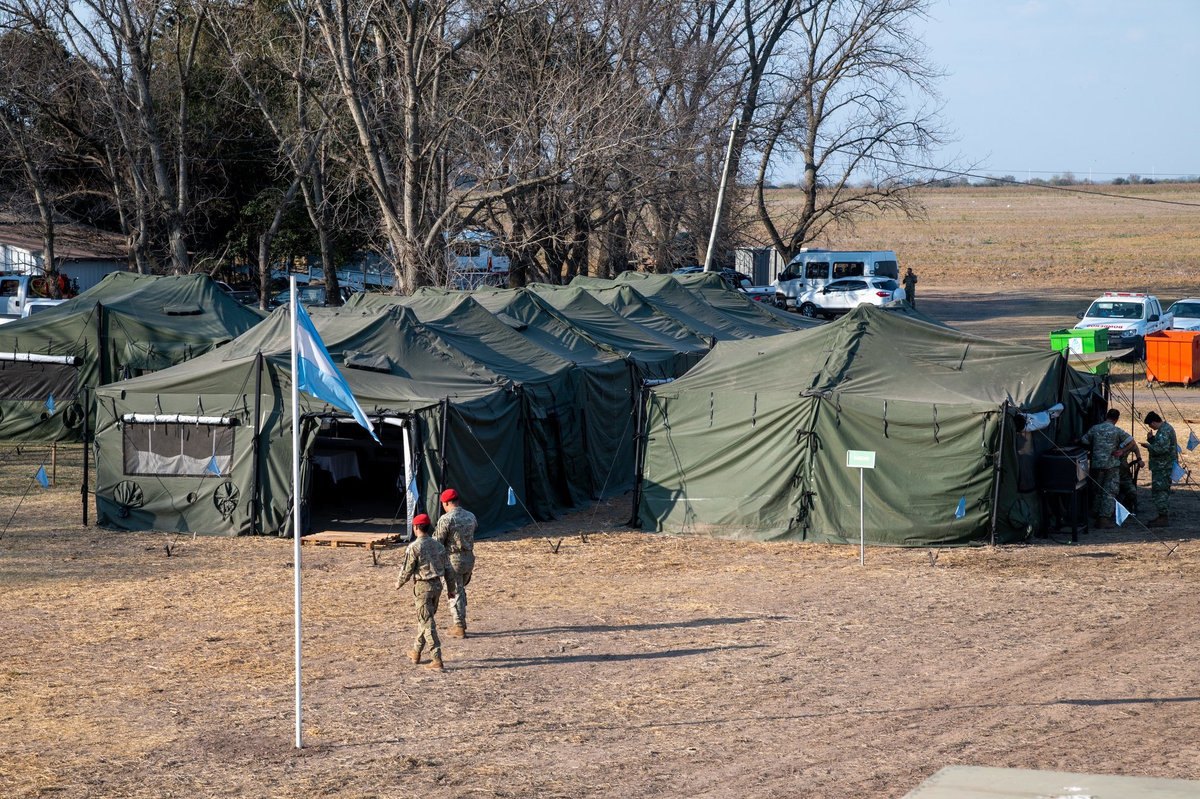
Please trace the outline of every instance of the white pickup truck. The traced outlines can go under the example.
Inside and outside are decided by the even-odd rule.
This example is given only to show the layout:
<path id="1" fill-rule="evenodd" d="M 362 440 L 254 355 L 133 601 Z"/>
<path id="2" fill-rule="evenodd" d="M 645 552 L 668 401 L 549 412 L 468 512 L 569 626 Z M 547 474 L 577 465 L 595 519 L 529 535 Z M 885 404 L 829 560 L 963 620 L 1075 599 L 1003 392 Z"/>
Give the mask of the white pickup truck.
<path id="1" fill-rule="evenodd" d="M 0 274 L 0 324 L 22 318 L 60 302 L 48 298 L 45 278 L 38 276 L 7 274 Z"/>
<path id="2" fill-rule="evenodd" d="M 1105 292 L 1103 296 L 1096 299 L 1080 317 L 1081 321 L 1074 328 L 1079 329 L 1108 328 L 1108 349 L 1113 350 L 1133 347 L 1139 358 L 1144 352 L 1144 340 L 1146 335 L 1171 328 L 1173 315 L 1163 311 L 1157 298 L 1143 293 L 1121 292 Z"/>

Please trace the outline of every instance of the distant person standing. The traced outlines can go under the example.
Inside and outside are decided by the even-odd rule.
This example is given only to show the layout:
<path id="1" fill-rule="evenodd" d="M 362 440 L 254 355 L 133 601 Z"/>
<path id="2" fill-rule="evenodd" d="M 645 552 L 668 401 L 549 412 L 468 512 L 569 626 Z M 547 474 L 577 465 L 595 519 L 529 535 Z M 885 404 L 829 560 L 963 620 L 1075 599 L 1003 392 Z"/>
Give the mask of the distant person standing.
<path id="1" fill-rule="evenodd" d="M 1119 489 L 1121 461 L 1125 454 L 1136 450 L 1137 445 L 1132 436 L 1116 427 L 1121 413 L 1115 409 L 1108 409 L 1104 421 L 1091 427 L 1081 438 L 1081 442 L 1090 448 L 1093 477 L 1100 487 L 1094 506 L 1097 518 L 1097 530 L 1112 526 L 1112 519 L 1115 515 L 1115 499 Z"/>
<path id="2" fill-rule="evenodd" d="M 467 620 L 467 598 L 465 588 L 471 579 L 475 562 L 473 551 L 477 522 L 475 515 L 461 507 L 458 492 L 452 487 L 441 492 L 440 499 L 444 513 L 437 523 L 434 538 L 446 549 L 450 568 L 456 580 L 456 596 L 450 607 L 453 625 L 450 635 L 460 638 L 466 638 Z"/>
<path id="3" fill-rule="evenodd" d="M 1164 421 L 1158 414 L 1152 411 L 1145 416 L 1145 424 L 1152 430 L 1143 446 L 1147 449 L 1151 481 L 1152 498 L 1158 514 L 1147 526 L 1164 527 L 1169 524 L 1169 498 L 1172 482 L 1171 475 L 1177 461 L 1178 449 L 1176 435 L 1172 426 Z"/>
<path id="4" fill-rule="evenodd" d="M 414 540 L 406 547 L 405 560 L 397 579 L 395 587 L 398 591 L 410 579 L 414 580 L 413 590 L 418 622 L 418 631 L 412 650 L 407 654 L 414 664 L 419 663 L 424 648 L 429 647 L 431 661 L 425 668 L 440 671 L 444 669 L 439 636 L 437 632 L 435 617 L 444 577 L 447 587 L 448 597 L 453 600 L 455 596 L 455 578 L 447 562 L 444 547 L 430 536 L 431 522 L 429 515 L 420 514 L 413 519 Z"/>
<path id="5" fill-rule="evenodd" d="M 917 276 L 909 266 L 902 280 L 905 293 L 906 301 L 909 305 L 915 308 L 915 290 L 918 280 Z"/>

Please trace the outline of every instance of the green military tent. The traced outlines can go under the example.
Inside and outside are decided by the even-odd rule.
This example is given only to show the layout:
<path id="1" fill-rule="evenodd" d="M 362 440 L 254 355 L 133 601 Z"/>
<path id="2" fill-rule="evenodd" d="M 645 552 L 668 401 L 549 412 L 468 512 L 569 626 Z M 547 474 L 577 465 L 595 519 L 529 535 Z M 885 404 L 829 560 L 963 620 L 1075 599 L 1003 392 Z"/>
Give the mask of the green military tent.
<path id="1" fill-rule="evenodd" d="M 346 414 L 301 394 L 301 497 L 305 520 L 321 510 L 312 498 L 316 474 L 359 476 L 370 497 L 403 526 L 407 510 L 424 510 L 436 518 L 440 509 L 435 499 L 442 486 L 454 485 L 479 518 L 483 535 L 527 522 L 523 507 L 506 503 L 510 486 L 518 497 L 526 492 L 522 396 L 507 379 L 454 351 L 404 308 L 311 309 L 312 321 L 363 408 L 374 420 L 383 445 L 375 444 Z M 169 369 L 98 389 L 96 505 L 100 524 L 118 528 L 234 535 L 253 533 L 290 535 L 291 484 L 290 321 L 286 307 L 229 345 Z M 406 487 L 418 488 L 410 509 Z"/>
<path id="2" fill-rule="evenodd" d="M 776 335 L 812 326 L 810 322 L 775 312 L 724 286 L 723 282 L 716 274 L 698 275 L 693 277 L 624 272 L 615 280 L 585 277 L 576 277 L 570 285 L 591 291 L 600 300 L 624 315 L 623 307 L 629 304 L 629 299 L 613 289 L 628 286 L 642 302 L 699 335 L 718 341 L 745 339 Z M 690 286 L 680 281 L 689 280 Z"/>
<path id="3" fill-rule="evenodd" d="M 594 494 L 585 433 L 588 383 L 585 371 L 568 359 L 532 343 L 506 323 L 499 320 L 466 293 L 429 293 L 412 296 L 355 294 L 347 304 L 348 308 L 406 307 L 425 326 L 465 358 L 505 377 L 524 399 L 525 443 L 528 495 L 524 500 L 534 515 L 545 520 L 585 504 Z"/>
<path id="4" fill-rule="evenodd" d="M 759 540 L 794 539 L 834 542 L 857 540 L 859 523 L 859 472 L 847 466 L 847 450 L 876 452 L 875 468 L 865 474 L 865 534 L 869 543 L 910 546 L 947 545 L 1020 539 L 1038 525 L 1039 504 L 1032 474 L 1034 460 L 1017 454 L 1043 450 L 1076 437 L 1100 404 L 1097 378 L 1070 369 L 1060 353 L 990 341 L 864 304 L 835 322 L 811 330 L 757 340 L 723 342 L 683 379 L 654 389 L 647 403 L 639 515 L 643 524 L 662 532 Z M 1016 415 L 1045 411 L 1061 403 L 1062 413 L 1048 430 L 1017 429 Z"/>
<path id="5" fill-rule="evenodd" d="M 0 326 L 0 440 L 14 442 L 80 441 L 91 416 L 84 413 L 83 393 L 88 390 L 131 376 L 163 369 L 213 350 L 254 327 L 264 316 L 227 295 L 207 276 L 160 277 L 119 272 L 106 276 L 99 284 L 75 298 L 29 317 Z M 52 413 L 47 404 L 52 395 L 55 408 Z"/>

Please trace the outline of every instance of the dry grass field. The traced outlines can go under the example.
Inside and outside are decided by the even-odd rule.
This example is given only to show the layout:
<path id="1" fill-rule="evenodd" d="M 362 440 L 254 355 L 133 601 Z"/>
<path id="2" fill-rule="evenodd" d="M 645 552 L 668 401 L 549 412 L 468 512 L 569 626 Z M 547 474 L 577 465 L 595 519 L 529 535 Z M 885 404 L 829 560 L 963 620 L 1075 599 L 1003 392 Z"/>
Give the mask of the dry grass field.
<path id="1" fill-rule="evenodd" d="M 0 448 L 0 527 L 0 601 L 0 797 L 580 797 L 900 797 L 944 765 L 966 764 L 1200 779 L 1200 592 L 1200 506 L 1194 486 L 1176 491 L 1173 527 L 1151 531 L 1134 522 L 1071 542 L 1040 538 L 1024 546 L 930 551 L 871 549 L 862 568 L 852 547 L 680 539 L 628 531 L 628 498 L 481 542 L 471 594 L 471 638 L 444 640 L 447 672 L 436 675 L 406 662 L 415 620 L 408 594 L 391 590 L 400 551 L 384 552 L 377 567 L 363 549 L 305 549 L 306 750 L 292 749 L 292 555 L 290 541 L 116 533 L 79 525 L 79 449 L 60 450 L 59 485 L 47 491 L 29 482 L 47 450 Z M 928 222 L 886 220 L 859 227 L 849 245 L 893 247 L 920 271 L 925 309 L 966 330 L 1041 346 L 1099 287 L 1154 288 L 1171 297 L 1200 291 L 1190 280 L 1200 208 L 1076 204 L 1075 197 L 980 189 L 930 192 Z M 1200 418 L 1200 390 L 1151 395 L 1141 381 L 1124 376 L 1123 391 L 1136 390 L 1139 411 L 1160 406 L 1186 438 L 1185 417 Z M 1198 187 L 1169 188 L 1200 203 Z M 1184 463 L 1200 469 L 1200 449 Z M 1165 187 L 1136 188 L 1162 197 Z"/>

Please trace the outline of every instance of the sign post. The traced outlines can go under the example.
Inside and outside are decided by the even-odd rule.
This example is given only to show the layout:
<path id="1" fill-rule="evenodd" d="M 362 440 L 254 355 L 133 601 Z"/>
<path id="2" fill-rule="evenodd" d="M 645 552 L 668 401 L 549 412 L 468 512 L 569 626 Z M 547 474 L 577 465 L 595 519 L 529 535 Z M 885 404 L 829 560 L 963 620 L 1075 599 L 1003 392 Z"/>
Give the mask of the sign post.
<path id="1" fill-rule="evenodd" d="M 864 503 L 864 480 L 863 476 L 865 469 L 875 469 L 875 451 L 865 451 L 847 450 L 847 468 L 859 468 L 860 476 L 860 565 L 865 565 L 865 526 Z"/>

